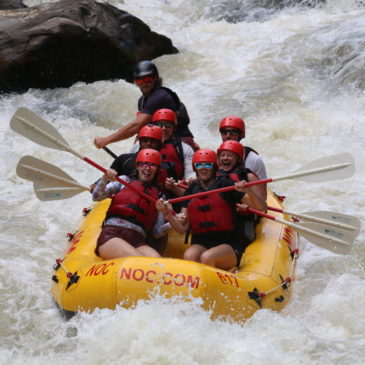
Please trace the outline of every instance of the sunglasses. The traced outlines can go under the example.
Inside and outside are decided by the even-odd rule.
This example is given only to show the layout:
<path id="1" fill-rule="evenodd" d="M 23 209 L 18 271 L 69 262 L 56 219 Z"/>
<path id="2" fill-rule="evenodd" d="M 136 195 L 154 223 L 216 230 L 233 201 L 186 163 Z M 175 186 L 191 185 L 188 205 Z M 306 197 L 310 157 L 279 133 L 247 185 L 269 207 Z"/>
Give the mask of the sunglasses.
<path id="1" fill-rule="evenodd" d="M 213 167 L 213 163 L 211 162 L 206 162 L 204 163 L 196 163 L 194 164 L 195 168 L 199 170 L 200 169 L 204 168 L 211 169 Z"/>
<path id="2" fill-rule="evenodd" d="M 168 128 L 172 128 L 174 127 L 174 123 L 168 122 L 159 122 L 155 123 L 158 127 L 163 128 L 163 127 Z"/>
<path id="3" fill-rule="evenodd" d="M 143 168 L 148 167 L 152 169 L 152 170 L 156 170 L 158 167 L 158 166 L 149 162 L 140 162 L 139 161 L 138 166 Z"/>
<path id="4" fill-rule="evenodd" d="M 151 83 L 153 81 L 153 77 L 151 76 L 146 76 L 141 78 L 135 79 L 136 84 L 139 85 L 143 84 L 144 83 Z"/>
<path id="5" fill-rule="evenodd" d="M 221 129 L 220 132 L 223 135 L 231 134 L 232 135 L 237 135 L 237 137 L 240 133 L 241 132 L 237 129 Z"/>

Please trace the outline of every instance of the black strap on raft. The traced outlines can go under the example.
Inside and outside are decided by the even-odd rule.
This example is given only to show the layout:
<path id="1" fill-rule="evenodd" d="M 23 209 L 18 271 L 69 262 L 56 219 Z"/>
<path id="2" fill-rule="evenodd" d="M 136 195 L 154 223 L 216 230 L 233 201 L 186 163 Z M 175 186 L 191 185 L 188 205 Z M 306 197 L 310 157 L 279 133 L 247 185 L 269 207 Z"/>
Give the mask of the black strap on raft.
<path id="1" fill-rule="evenodd" d="M 261 298 L 260 293 L 257 288 L 253 288 L 255 289 L 251 292 L 248 292 L 249 298 L 253 300 L 257 303 L 261 310 L 262 306 L 262 302 Z"/>
<path id="2" fill-rule="evenodd" d="M 80 277 L 80 276 L 77 275 L 77 270 L 75 273 L 69 276 L 68 274 L 69 280 L 69 281 L 66 287 L 66 290 L 72 285 L 77 283 Z"/>

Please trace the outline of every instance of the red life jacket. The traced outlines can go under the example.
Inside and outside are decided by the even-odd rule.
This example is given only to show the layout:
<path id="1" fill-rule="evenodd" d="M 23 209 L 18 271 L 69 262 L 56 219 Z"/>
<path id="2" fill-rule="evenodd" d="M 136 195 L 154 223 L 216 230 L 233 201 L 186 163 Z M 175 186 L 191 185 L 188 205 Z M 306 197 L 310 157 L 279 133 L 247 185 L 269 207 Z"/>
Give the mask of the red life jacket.
<path id="1" fill-rule="evenodd" d="M 140 226 L 148 231 L 152 229 L 155 221 L 156 221 L 158 213 L 155 207 L 155 204 L 147 200 L 126 186 L 113 197 L 111 204 L 107 213 L 107 218 L 112 217 L 120 217 Z M 156 200 L 159 198 L 158 193 L 158 189 L 154 186 L 150 186 L 148 187 L 139 181 L 134 179 L 130 184 L 138 190 L 147 194 Z"/>
<path id="2" fill-rule="evenodd" d="M 247 174 L 251 172 L 249 169 L 245 169 L 237 168 L 230 172 L 229 173 L 222 170 L 218 170 L 216 174 L 218 176 L 223 176 L 232 180 L 236 182 L 241 181 L 243 180 L 248 181 L 248 177 Z"/>
<path id="3" fill-rule="evenodd" d="M 198 234 L 213 231 L 231 231 L 234 229 L 233 220 L 233 211 L 231 205 L 224 200 L 219 193 L 213 194 L 204 197 L 192 199 L 187 206 L 188 214 L 191 230 L 193 234 Z"/>
<path id="4" fill-rule="evenodd" d="M 181 140 L 174 139 L 164 144 L 160 151 L 163 160 L 162 169 L 166 170 L 169 175 L 166 177 L 172 177 L 176 180 L 181 180 L 184 176 L 184 159 Z"/>

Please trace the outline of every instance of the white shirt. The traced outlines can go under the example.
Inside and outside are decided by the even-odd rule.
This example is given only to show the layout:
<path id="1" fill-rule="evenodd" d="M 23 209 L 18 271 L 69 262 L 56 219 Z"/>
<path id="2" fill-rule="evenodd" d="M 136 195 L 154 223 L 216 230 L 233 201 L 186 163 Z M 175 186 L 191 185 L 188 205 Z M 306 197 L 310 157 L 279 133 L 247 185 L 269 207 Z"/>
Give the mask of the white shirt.
<path id="1" fill-rule="evenodd" d="M 251 170 L 260 180 L 267 179 L 267 175 L 265 166 L 261 157 L 261 156 L 252 151 L 250 151 L 245 162 L 245 163 L 244 167 Z"/>

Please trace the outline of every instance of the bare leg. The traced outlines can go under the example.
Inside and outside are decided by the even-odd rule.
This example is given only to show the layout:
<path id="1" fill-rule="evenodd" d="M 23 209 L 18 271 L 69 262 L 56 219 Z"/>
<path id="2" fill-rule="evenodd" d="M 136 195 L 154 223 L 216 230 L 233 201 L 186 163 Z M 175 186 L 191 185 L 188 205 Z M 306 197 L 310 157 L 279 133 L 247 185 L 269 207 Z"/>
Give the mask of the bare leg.
<path id="1" fill-rule="evenodd" d="M 184 253 L 184 254 L 183 258 L 186 260 L 200 262 L 200 258 L 203 253 L 207 250 L 205 247 L 198 244 L 192 244 Z"/>
<path id="2" fill-rule="evenodd" d="M 114 237 L 103 244 L 99 248 L 99 255 L 102 259 L 107 260 L 121 257 L 134 256 L 144 256 L 135 248 L 126 241 L 120 238 Z"/>
<path id="3" fill-rule="evenodd" d="M 138 247 L 137 250 L 142 256 L 153 257 L 161 257 L 161 256 L 156 250 L 151 247 L 147 245 L 145 245 Z"/>
<path id="4" fill-rule="evenodd" d="M 201 263 L 219 268 L 224 270 L 228 270 L 237 265 L 237 258 L 235 253 L 233 249 L 230 245 L 226 244 L 222 244 L 212 248 L 205 251 L 201 256 Z"/>

